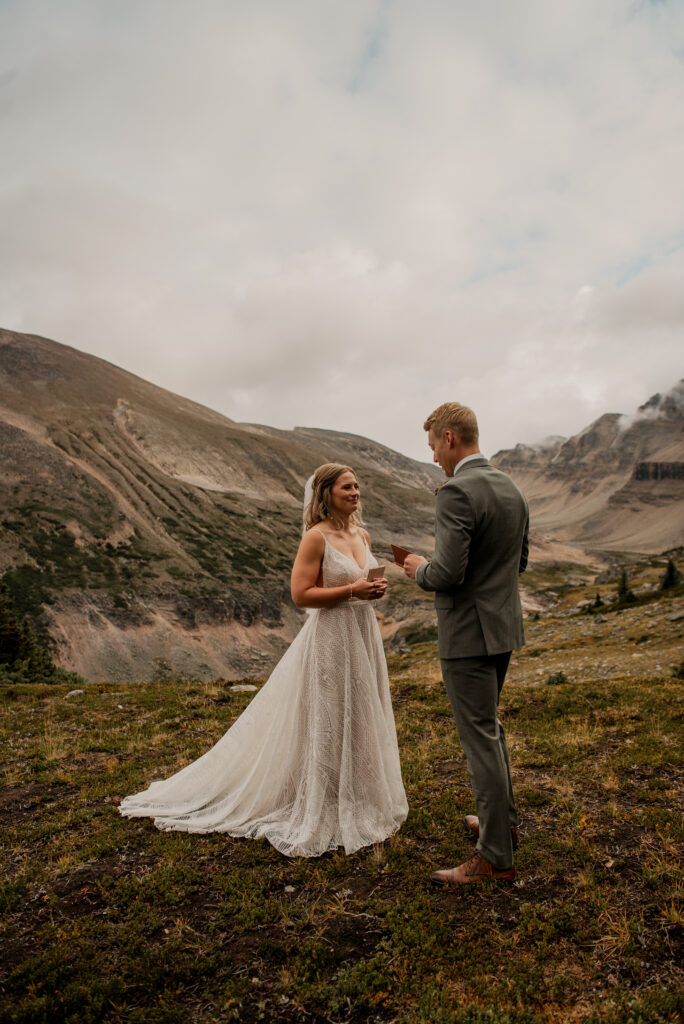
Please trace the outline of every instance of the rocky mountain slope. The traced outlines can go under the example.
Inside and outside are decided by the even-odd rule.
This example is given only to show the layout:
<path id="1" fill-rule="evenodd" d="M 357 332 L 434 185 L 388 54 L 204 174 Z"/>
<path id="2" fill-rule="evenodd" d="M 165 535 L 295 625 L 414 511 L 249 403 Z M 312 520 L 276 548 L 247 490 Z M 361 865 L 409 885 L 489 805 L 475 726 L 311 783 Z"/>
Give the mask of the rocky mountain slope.
<path id="1" fill-rule="evenodd" d="M 632 417 L 613 413 L 604 415 L 572 438 L 553 438 L 543 445 L 522 445 L 498 453 L 491 461 L 516 481 L 528 498 L 534 530 L 558 541 L 574 542 L 595 550 L 658 552 L 684 545 L 684 380 L 664 395 L 655 394 Z"/>
<path id="2" fill-rule="evenodd" d="M 3 455 L 0 470 L 0 569 L 20 611 L 39 614 L 56 643 L 60 663 L 91 679 L 134 680 L 183 676 L 235 678 L 268 670 L 300 626 L 301 616 L 289 600 L 289 571 L 300 536 L 303 486 L 315 467 L 327 461 L 348 461 L 358 469 L 364 493 L 364 513 L 378 552 L 388 554 L 390 538 L 424 549 L 430 547 L 434 488 L 441 475 L 435 466 L 418 463 L 369 440 L 351 435 L 300 428 L 291 432 L 237 422 L 150 384 L 102 360 L 43 338 L 0 330 L 0 440 Z"/>
<path id="3" fill-rule="evenodd" d="M 236 678 L 267 673 L 303 622 L 289 598 L 289 571 L 301 532 L 301 501 L 305 480 L 317 465 L 332 460 L 354 464 L 362 481 L 365 515 L 378 555 L 389 560 L 390 539 L 427 552 L 431 547 L 435 487 L 444 478 L 437 467 L 414 461 L 370 440 L 350 434 L 302 427 L 289 431 L 235 421 L 153 385 L 102 360 L 43 338 L 0 330 L 0 570 L 18 611 L 40 618 L 55 642 L 59 662 L 93 680 L 143 680 L 171 678 Z M 683 544 L 684 448 L 682 437 L 684 383 L 664 396 L 654 396 L 631 419 L 609 413 L 575 437 L 498 453 L 493 461 L 517 480 L 531 503 L 533 535 L 532 558 L 548 562 L 597 562 L 582 549 L 658 552 Z M 388 597 L 380 611 L 386 636 L 413 618 L 422 602 L 413 595 L 414 610 Z"/>

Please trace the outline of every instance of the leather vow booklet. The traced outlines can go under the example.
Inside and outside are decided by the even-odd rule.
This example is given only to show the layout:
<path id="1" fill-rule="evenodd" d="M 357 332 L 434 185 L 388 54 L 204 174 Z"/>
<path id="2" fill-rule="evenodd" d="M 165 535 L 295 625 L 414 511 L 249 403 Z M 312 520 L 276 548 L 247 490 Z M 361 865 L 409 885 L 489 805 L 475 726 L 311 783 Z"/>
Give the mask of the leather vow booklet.
<path id="1" fill-rule="evenodd" d="M 392 553 L 393 553 L 396 565 L 402 566 L 407 555 L 411 553 L 410 551 L 401 547 L 391 544 Z"/>
<path id="2" fill-rule="evenodd" d="M 378 566 L 370 568 L 368 573 L 367 580 L 372 581 L 378 579 L 384 578 L 385 574 L 386 565 L 378 565 Z"/>

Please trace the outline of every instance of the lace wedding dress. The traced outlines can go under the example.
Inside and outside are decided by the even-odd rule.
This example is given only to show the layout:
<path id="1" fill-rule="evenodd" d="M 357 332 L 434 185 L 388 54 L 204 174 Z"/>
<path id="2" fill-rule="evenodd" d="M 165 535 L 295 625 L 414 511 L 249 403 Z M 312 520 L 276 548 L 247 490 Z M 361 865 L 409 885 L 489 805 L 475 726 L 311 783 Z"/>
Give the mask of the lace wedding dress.
<path id="1" fill-rule="evenodd" d="M 153 782 L 146 791 L 124 798 L 118 810 L 127 817 L 153 816 L 157 828 L 199 833 L 224 832 L 237 837 L 267 838 L 285 856 L 317 856 L 341 846 L 348 855 L 366 845 L 382 841 L 398 829 L 407 816 L 408 808 L 402 781 L 384 652 L 372 602 L 358 600 L 311 611 L 305 624 L 265 684 L 239 718 L 211 750 L 167 780 Z M 323 586 L 337 586 L 354 582 L 377 563 L 367 546 L 364 569 L 325 540 L 325 551 L 322 564 Z"/>

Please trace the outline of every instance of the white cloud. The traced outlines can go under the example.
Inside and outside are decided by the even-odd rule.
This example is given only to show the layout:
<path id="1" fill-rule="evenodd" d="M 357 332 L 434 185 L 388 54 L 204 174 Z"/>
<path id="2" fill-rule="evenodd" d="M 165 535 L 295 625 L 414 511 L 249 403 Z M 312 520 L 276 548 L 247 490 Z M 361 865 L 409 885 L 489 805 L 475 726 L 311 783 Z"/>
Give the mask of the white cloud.
<path id="1" fill-rule="evenodd" d="M 684 7 L 676 2 L 635 5 L 632 0 L 465 3 L 356 0 L 347 4 L 149 0 L 114 5 L 100 0 L 15 0 L 0 7 L 0 135 L 3 145 L 3 185 L 0 194 L 0 326 L 48 335 L 96 354 L 237 418 L 290 427 L 296 423 L 354 431 L 422 456 L 424 415 L 451 396 L 476 406 L 486 450 L 578 430 L 603 411 L 628 411 L 681 376 L 684 131 Z"/>

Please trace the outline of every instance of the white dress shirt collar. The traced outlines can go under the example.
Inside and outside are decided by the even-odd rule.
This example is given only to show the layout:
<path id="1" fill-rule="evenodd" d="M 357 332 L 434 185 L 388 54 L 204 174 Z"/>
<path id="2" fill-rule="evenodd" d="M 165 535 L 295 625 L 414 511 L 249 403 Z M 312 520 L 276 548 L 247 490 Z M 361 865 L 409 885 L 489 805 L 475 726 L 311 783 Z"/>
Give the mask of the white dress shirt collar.
<path id="1" fill-rule="evenodd" d="M 479 452 L 468 455 L 460 460 L 454 468 L 453 475 L 455 475 L 458 470 L 467 463 L 473 460 L 486 458 Z"/>

